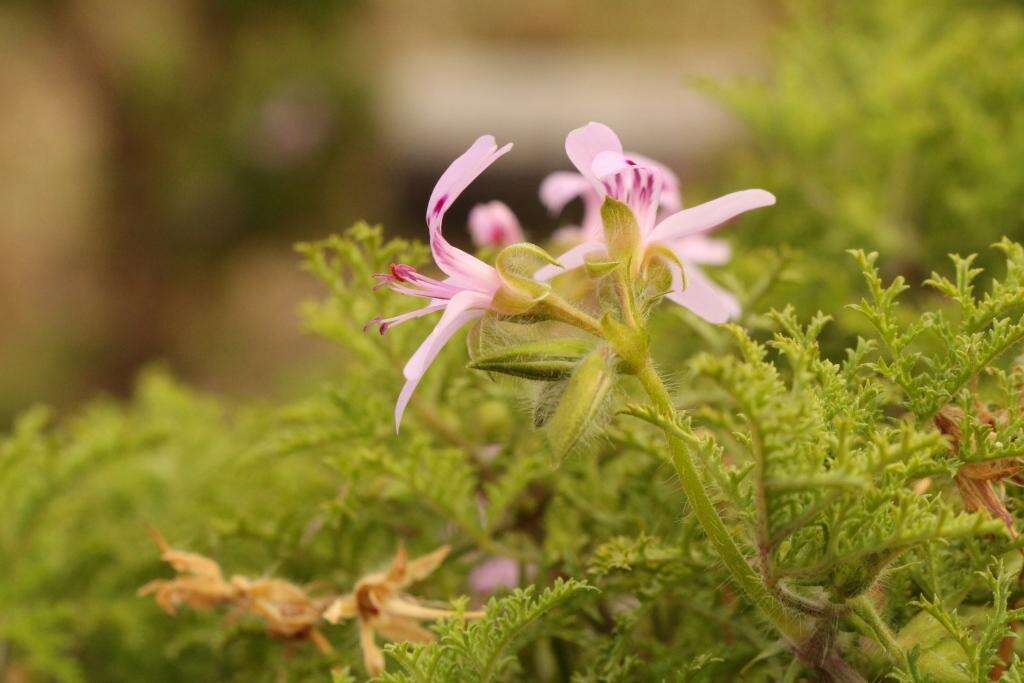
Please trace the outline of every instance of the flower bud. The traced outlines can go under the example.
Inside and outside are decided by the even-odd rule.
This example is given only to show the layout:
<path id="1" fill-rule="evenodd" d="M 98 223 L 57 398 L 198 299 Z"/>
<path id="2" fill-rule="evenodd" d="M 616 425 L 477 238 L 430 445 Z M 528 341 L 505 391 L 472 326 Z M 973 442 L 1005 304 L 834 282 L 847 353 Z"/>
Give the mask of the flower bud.
<path id="1" fill-rule="evenodd" d="M 585 435 L 594 428 L 600 417 L 605 400 L 609 395 L 615 379 L 615 372 L 610 361 L 610 349 L 603 347 L 594 350 L 579 364 L 568 383 L 554 412 L 546 424 L 547 436 L 556 462 L 560 462 Z"/>
<path id="2" fill-rule="evenodd" d="M 578 364 L 580 359 L 592 348 L 593 344 L 587 340 L 572 338 L 557 338 L 518 344 L 502 348 L 490 353 L 476 357 L 466 366 L 473 369 L 510 375 L 527 379 L 545 381 L 556 381 L 568 378 Z"/>
<path id="3" fill-rule="evenodd" d="M 492 201 L 487 203 L 475 205 L 468 214 L 468 227 L 474 245 L 478 248 L 500 248 L 524 241 L 524 235 L 518 219 L 509 207 L 501 201 Z"/>

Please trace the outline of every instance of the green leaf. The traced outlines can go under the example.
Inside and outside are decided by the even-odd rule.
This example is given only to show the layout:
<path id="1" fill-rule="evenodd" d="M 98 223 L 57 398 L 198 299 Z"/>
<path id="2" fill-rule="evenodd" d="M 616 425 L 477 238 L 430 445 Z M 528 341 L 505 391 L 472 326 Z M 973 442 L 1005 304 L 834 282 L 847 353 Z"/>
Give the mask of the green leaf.
<path id="1" fill-rule="evenodd" d="M 483 683 L 507 679 L 516 666 L 514 651 L 529 641 L 531 627 L 537 626 L 542 619 L 558 608 L 585 595 L 597 592 L 595 588 L 581 581 L 557 579 L 553 585 L 538 594 L 533 586 L 517 590 L 507 597 L 490 600 L 485 609 L 486 616 L 479 621 L 467 622 L 455 619 L 443 622 L 437 628 L 439 635 L 437 642 L 430 645 L 399 643 L 387 646 L 388 653 L 398 661 L 403 671 L 385 673 L 379 680 L 389 683 L 409 683 L 421 681 L 475 681 Z"/>

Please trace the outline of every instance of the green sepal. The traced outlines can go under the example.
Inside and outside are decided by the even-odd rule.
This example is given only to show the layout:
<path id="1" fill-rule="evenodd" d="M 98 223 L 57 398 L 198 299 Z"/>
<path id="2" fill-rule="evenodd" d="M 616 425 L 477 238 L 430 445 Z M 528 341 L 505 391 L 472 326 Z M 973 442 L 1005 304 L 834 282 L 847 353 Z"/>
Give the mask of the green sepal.
<path id="1" fill-rule="evenodd" d="M 502 284 L 492 302 L 492 306 L 501 313 L 516 315 L 527 312 L 546 297 L 551 290 L 550 285 L 534 280 L 532 274 L 544 264 L 559 265 L 557 260 L 540 247 L 530 243 L 521 243 L 507 246 L 499 252 L 495 260 L 495 266 Z"/>
<path id="2" fill-rule="evenodd" d="M 558 381 L 569 377 L 583 356 L 593 348 L 593 343 L 588 340 L 571 338 L 561 338 L 524 343 L 502 348 L 492 353 L 475 359 L 466 366 L 473 369 L 510 375 L 527 379 L 545 381 Z"/>
<path id="3" fill-rule="evenodd" d="M 596 258 L 584 258 L 584 266 L 589 277 L 593 279 L 600 279 L 612 273 L 624 264 L 621 260 L 610 259 L 604 256 L 594 255 Z"/>
<path id="4" fill-rule="evenodd" d="M 623 261 L 630 261 L 642 241 L 639 224 L 632 210 L 625 204 L 610 197 L 606 197 L 601 208 L 601 214 L 604 227 L 605 239 L 609 255 L 613 259 Z"/>
<path id="5" fill-rule="evenodd" d="M 553 413 L 546 421 L 546 432 L 555 465 L 559 464 L 564 458 L 598 422 L 606 399 L 614 383 L 616 375 L 611 359 L 611 350 L 607 347 L 601 347 L 594 350 L 580 362 L 569 380 Z"/>
<path id="6" fill-rule="evenodd" d="M 681 274 L 683 290 L 688 284 L 686 269 L 676 254 L 666 246 L 659 244 L 655 244 L 648 247 L 643 260 L 643 270 L 648 288 L 652 296 L 660 296 L 670 291 L 672 284 L 672 266 L 676 266 Z"/>

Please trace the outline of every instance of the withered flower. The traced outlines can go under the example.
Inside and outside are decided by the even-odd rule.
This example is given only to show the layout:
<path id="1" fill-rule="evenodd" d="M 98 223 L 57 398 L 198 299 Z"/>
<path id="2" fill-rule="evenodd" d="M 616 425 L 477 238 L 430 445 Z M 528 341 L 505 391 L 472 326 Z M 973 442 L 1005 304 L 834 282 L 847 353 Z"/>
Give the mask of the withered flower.
<path id="1" fill-rule="evenodd" d="M 154 595 L 157 604 L 168 614 L 175 615 L 182 604 L 197 610 L 208 610 L 215 606 L 231 603 L 236 600 L 239 594 L 238 588 L 225 580 L 219 564 L 213 560 L 201 555 L 173 549 L 164 538 L 155 528 L 149 527 L 148 531 L 161 553 L 161 559 L 168 563 L 178 574 L 174 579 L 167 580 L 161 579 L 150 581 L 137 591 L 138 596 Z"/>
<path id="2" fill-rule="evenodd" d="M 1024 461 L 1018 457 L 979 462 L 966 463 L 960 467 L 954 479 L 966 507 L 970 511 L 985 510 L 991 515 L 1002 520 L 1014 539 L 1018 536 L 1012 517 L 1004 502 L 1004 482 L 1009 479 L 1015 479 L 1024 467 Z M 954 452 L 959 452 L 963 436 L 961 424 L 965 417 L 964 411 L 957 406 L 947 405 L 936 414 L 934 421 L 939 430 L 948 437 Z M 976 416 L 993 430 L 989 436 L 994 439 L 1001 417 L 981 407 Z"/>
<path id="3" fill-rule="evenodd" d="M 431 642 L 435 635 L 420 625 L 421 621 L 447 618 L 457 615 L 453 611 L 429 606 L 402 592 L 408 586 L 425 578 L 438 568 L 448 554 L 450 548 L 446 546 L 410 561 L 404 548 L 400 546 L 388 570 L 365 576 L 357 582 L 352 593 L 339 597 L 324 613 L 324 618 L 333 624 L 345 619 L 356 618 L 359 624 L 359 639 L 368 673 L 373 676 L 380 675 L 384 670 L 384 654 L 375 641 L 376 633 L 391 641 Z M 472 619 L 483 617 L 483 612 L 462 612 L 459 616 Z"/>
<path id="4" fill-rule="evenodd" d="M 309 640 L 325 654 L 334 651 L 329 642 L 315 627 L 322 621 L 324 610 L 335 600 L 334 596 L 313 597 L 303 588 L 280 579 L 268 578 L 251 579 L 235 575 L 227 582 L 217 562 L 204 556 L 173 549 L 155 529 L 148 529 L 161 552 L 162 559 L 172 566 L 178 574 L 175 578 L 151 581 L 139 589 L 138 596 L 154 595 L 156 602 L 169 614 L 174 615 L 182 604 L 194 609 L 205 610 L 221 605 L 229 605 L 236 614 L 251 614 L 260 618 L 272 636 L 286 640 Z"/>
<path id="5" fill-rule="evenodd" d="M 326 609 L 334 600 L 335 596 L 312 597 L 305 589 L 280 579 L 266 578 L 252 580 L 242 576 L 233 576 L 230 582 L 239 589 L 241 597 L 236 606 L 263 619 L 270 634 L 283 639 L 309 639 L 322 651 L 327 653 L 333 650 L 328 641 L 316 628 Z"/>

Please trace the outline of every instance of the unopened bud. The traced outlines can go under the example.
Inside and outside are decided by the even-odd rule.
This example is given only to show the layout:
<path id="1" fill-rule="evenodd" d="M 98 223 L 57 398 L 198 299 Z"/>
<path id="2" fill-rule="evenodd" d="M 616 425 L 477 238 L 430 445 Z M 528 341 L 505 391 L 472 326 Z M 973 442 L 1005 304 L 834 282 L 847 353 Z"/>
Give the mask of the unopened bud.
<path id="1" fill-rule="evenodd" d="M 583 437 L 595 427 L 601 416 L 605 400 L 609 395 L 615 379 L 615 372 L 610 361 L 611 352 L 606 346 L 594 350 L 579 364 L 568 383 L 546 427 L 548 439 L 556 462 L 560 462 L 580 441 Z"/>
<path id="2" fill-rule="evenodd" d="M 527 379 L 546 381 L 558 381 L 569 377 L 578 364 L 580 359 L 593 347 L 593 343 L 587 340 L 572 338 L 563 338 L 523 343 L 506 347 L 476 358 L 468 364 L 468 368 L 510 375 Z"/>

